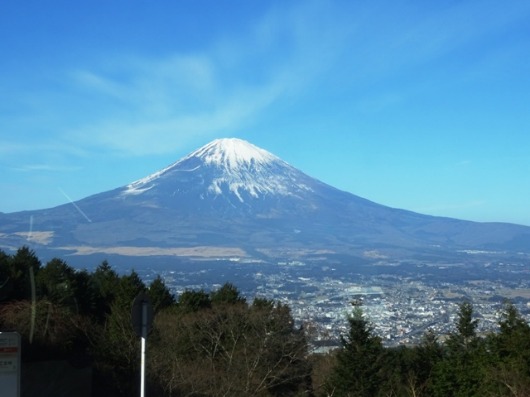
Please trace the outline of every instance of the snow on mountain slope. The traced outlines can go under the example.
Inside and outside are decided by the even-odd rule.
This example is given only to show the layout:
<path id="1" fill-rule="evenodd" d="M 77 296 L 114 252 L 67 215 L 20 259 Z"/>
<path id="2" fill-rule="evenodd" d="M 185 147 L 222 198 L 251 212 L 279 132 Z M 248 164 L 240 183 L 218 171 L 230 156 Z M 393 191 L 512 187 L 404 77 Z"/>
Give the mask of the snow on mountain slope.
<path id="1" fill-rule="evenodd" d="M 267 164 L 275 162 L 283 162 L 279 158 L 264 150 L 255 146 L 247 141 L 235 138 L 216 139 L 215 140 L 192 153 L 182 160 L 193 157 L 201 158 L 206 164 L 210 164 L 219 167 L 223 167 L 233 173 L 237 173 L 251 167 L 257 168 L 266 166 Z"/>
<path id="2" fill-rule="evenodd" d="M 285 196 L 294 195 L 301 191 L 311 191 L 310 187 L 302 181 L 297 170 L 274 155 L 243 140 L 232 138 L 216 140 L 202 147 L 162 170 L 129 184 L 124 191 L 123 195 L 137 195 L 149 190 L 166 179 L 175 177 L 175 174 L 185 172 L 201 174 L 209 194 L 216 195 L 221 195 L 229 192 L 235 195 L 240 202 L 244 202 L 244 192 L 255 199 L 268 194 Z"/>
<path id="3" fill-rule="evenodd" d="M 439 218 L 387 207 L 347 192 L 341 191 L 307 175 L 272 154 L 240 139 L 219 139 L 204 146 L 165 168 L 128 185 L 87 197 L 74 203 L 68 203 L 54 208 L 0 215 L 0 248 L 22 246 L 32 236 L 48 236 L 38 244 L 47 249 L 69 250 L 73 252 L 103 252 L 107 249 L 135 252 L 138 247 L 155 252 L 162 250 L 208 248 L 216 253 L 227 248 L 242 250 L 251 255 L 283 258 L 287 257 L 298 258 L 324 252 L 335 255 L 364 256 L 364 252 L 372 250 L 395 258 L 422 255 L 436 255 L 445 260 L 447 255 L 464 250 L 500 250 L 530 252 L 530 227 L 505 224 L 483 224 L 446 218 Z"/>

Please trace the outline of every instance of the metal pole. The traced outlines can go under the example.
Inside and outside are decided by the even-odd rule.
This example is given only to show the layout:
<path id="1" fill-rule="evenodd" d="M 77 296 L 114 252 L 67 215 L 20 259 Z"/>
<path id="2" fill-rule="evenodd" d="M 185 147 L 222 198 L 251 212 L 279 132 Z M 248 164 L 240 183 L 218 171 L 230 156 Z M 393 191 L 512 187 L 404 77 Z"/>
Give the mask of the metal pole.
<path id="1" fill-rule="evenodd" d="M 142 325 L 141 348 L 141 374 L 140 397 L 145 397 L 145 357 L 146 347 L 147 325 L 147 302 L 143 301 L 142 304 Z"/>

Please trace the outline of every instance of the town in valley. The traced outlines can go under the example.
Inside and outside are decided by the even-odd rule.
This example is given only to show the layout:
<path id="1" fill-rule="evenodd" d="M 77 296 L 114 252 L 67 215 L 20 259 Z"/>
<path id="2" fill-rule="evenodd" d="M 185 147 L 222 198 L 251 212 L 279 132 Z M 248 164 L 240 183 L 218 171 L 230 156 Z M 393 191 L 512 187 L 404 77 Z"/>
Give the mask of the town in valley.
<path id="1" fill-rule="evenodd" d="M 530 319 L 530 284 L 527 255 L 521 254 L 510 261 L 492 260 L 491 256 L 483 262 L 479 260 L 441 263 L 431 263 L 415 260 L 393 262 L 383 261 L 356 266 L 342 263 L 329 263 L 325 261 L 281 261 L 272 263 L 236 258 L 197 262 L 170 266 L 164 263 L 136 270 L 147 283 L 159 274 L 176 297 L 186 290 L 213 291 L 227 282 L 234 284 L 249 302 L 256 297 L 269 299 L 290 306 L 295 322 L 309 329 L 315 351 L 326 351 L 340 345 L 340 336 L 346 334 L 348 327 L 347 319 L 354 306 L 360 306 L 385 345 L 390 346 L 420 343 L 426 332 L 430 329 L 442 338 L 455 330 L 455 322 L 460 304 L 466 301 L 472 303 L 475 317 L 479 320 L 477 332 L 483 335 L 497 330 L 502 308 L 507 301 L 513 303 L 525 318 Z M 465 255 L 473 256 L 475 252 L 466 252 Z"/>

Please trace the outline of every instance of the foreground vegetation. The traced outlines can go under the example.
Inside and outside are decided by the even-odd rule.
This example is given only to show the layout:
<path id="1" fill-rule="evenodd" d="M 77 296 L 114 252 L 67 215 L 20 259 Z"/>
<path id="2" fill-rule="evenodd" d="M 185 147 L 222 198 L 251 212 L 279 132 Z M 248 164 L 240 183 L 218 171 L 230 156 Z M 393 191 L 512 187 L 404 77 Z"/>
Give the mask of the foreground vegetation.
<path id="1" fill-rule="evenodd" d="M 499 331 L 483 337 L 476 335 L 477 320 L 470 302 L 462 302 L 453 333 L 443 337 L 427 331 L 420 345 L 386 349 L 360 307 L 354 307 L 349 318 L 349 331 L 342 337 L 341 348 L 325 355 L 310 352 L 311 327 L 296 327 L 288 306 L 257 297 L 249 303 L 230 282 L 215 291 L 186 291 L 176 299 L 159 277 L 147 286 L 134 271 L 120 276 L 104 261 L 92 272 L 75 270 L 62 260 L 54 258 L 43 266 L 32 250 L 22 246 L 13 256 L 0 251 L 0 331 L 18 331 L 23 337 L 23 362 L 63 360 L 93 368 L 92 393 L 99 396 L 138 396 L 139 372 L 139 340 L 131 326 L 131 303 L 140 291 L 148 294 L 156 312 L 153 329 L 148 339 L 148 395 L 165 396 L 524 396 L 530 395 L 530 328 L 513 305 L 507 302 L 499 319 Z"/>

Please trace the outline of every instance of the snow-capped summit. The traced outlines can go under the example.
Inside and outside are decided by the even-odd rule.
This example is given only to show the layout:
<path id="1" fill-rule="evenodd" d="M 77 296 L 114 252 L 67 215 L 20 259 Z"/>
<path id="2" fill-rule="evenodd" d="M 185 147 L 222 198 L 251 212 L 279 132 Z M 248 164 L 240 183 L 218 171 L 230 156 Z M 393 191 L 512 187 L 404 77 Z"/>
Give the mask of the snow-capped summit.
<path id="1" fill-rule="evenodd" d="M 0 215 L 0 248 L 22 246 L 30 240 L 27 232 L 29 219 L 32 241 L 56 255 L 57 251 L 88 255 L 92 253 L 112 253 L 143 256 L 156 255 L 174 255 L 195 258 L 215 258 L 220 256 L 257 258 L 275 261 L 293 259 L 333 261 L 346 259 L 348 263 L 376 261 L 385 256 L 398 260 L 416 258 L 422 262 L 437 257 L 444 263 L 451 259 L 460 260 L 462 250 L 521 252 L 530 252 L 530 227 L 497 223 L 483 224 L 446 218 L 438 218 L 384 206 L 335 188 L 307 175 L 266 151 L 240 139 L 219 139 L 204 146 L 165 168 L 126 186 L 93 195 L 78 201 L 49 209 Z"/>
<path id="2" fill-rule="evenodd" d="M 256 199 L 268 195 L 296 196 L 299 192 L 312 190 L 304 181 L 307 177 L 279 158 L 265 150 L 257 147 L 249 142 L 235 138 L 224 138 L 215 140 L 191 153 L 175 163 L 145 178 L 136 181 L 128 185 L 124 191 L 123 195 L 137 195 L 148 191 L 156 185 L 162 184 L 167 180 L 173 185 L 176 177 L 189 179 L 195 177 L 198 182 L 195 186 L 198 197 L 203 198 L 207 195 L 216 195 L 235 196 L 239 202 L 244 202 L 250 198 Z"/>
<path id="3" fill-rule="evenodd" d="M 244 168 L 263 166 L 274 161 L 281 161 L 279 158 L 263 149 L 259 148 L 248 142 L 237 138 L 226 138 L 215 140 L 190 154 L 186 159 L 192 157 L 202 158 L 205 163 L 225 168 L 232 171 L 236 172 Z"/>

